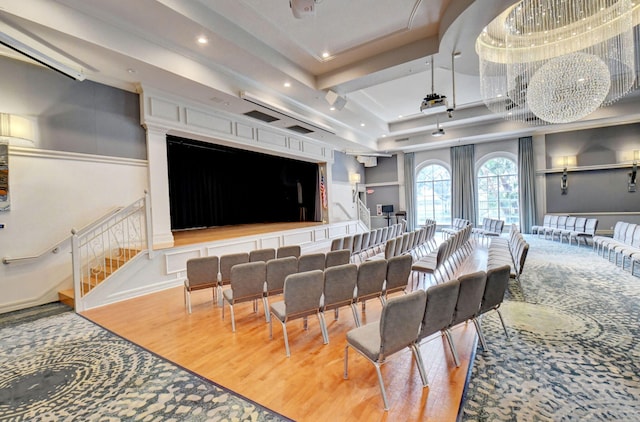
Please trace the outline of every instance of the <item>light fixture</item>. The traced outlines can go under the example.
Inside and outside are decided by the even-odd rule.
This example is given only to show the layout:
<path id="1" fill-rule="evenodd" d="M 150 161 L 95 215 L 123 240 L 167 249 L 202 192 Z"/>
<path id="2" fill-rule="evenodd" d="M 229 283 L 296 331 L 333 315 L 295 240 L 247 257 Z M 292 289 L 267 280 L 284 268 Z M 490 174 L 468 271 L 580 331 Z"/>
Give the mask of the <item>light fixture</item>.
<path id="1" fill-rule="evenodd" d="M 34 146 L 33 137 L 33 127 L 31 121 L 24 117 L 16 115 L 4 113 L 0 113 L 0 137 L 8 140 L 11 145 L 18 146 Z"/>
<path id="2" fill-rule="evenodd" d="M 568 178 L 567 169 L 565 166 L 561 179 L 561 193 L 562 195 L 566 195 L 567 194 L 568 186 Z"/>
<path id="3" fill-rule="evenodd" d="M 335 109 L 340 110 L 342 110 L 345 106 L 347 101 L 346 97 L 342 96 L 335 92 L 331 90 L 328 90 L 325 96 L 325 100 L 329 103 L 329 105 Z"/>
<path id="4" fill-rule="evenodd" d="M 436 137 L 440 137 L 444 135 L 445 135 L 445 133 L 444 129 L 440 127 L 439 122 L 439 121 L 436 117 L 436 130 L 432 132 L 432 136 Z"/>
<path id="5" fill-rule="evenodd" d="M 202 45 L 203 45 L 208 43 L 208 38 L 206 36 L 202 35 L 200 35 L 199 37 L 198 35 L 197 42 Z"/>
<path id="6" fill-rule="evenodd" d="M 352 185 L 352 189 L 353 201 L 354 203 L 356 200 L 357 195 L 358 191 L 358 185 L 361 181 L 361 177 L 360 173 L 351 173 L 349 176 L 349 180 Z"/>
<path id="7" fill-rule="evenodd" d="M 602 106 L 609 105 L 628 93 L 634 83 L 635 71 L 633 22 L 640 17 L 640 7 L 634 6 L 631 0 L 522 0 L 506 10 L 490 23 L 476 40 L 476 50 L 480 59 L 480 86 L 482 99 L 489 109 L 507 119 L 536 123 L 567 123 L 581 119 Z"/>

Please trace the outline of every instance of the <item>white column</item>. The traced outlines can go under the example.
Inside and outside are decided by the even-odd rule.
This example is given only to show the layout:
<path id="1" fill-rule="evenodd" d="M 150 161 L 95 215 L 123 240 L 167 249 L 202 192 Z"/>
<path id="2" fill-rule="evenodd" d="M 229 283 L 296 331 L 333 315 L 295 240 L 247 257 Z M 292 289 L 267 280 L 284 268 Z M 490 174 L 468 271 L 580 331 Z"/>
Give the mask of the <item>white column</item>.
<path id="1" fill-rule="evenodd" d="M 151 208 L 151 212 L 153 244 L 154 249 L 168 248 L 174 246 L 174 238 L 171 230 L 170 211 L 169 192 L 168 169 L 166 136 L 168 131 L 167 127 L 153 126 L 146 124 L 147 145 L 147 153 L 149 177 L 149 188 Z"/>

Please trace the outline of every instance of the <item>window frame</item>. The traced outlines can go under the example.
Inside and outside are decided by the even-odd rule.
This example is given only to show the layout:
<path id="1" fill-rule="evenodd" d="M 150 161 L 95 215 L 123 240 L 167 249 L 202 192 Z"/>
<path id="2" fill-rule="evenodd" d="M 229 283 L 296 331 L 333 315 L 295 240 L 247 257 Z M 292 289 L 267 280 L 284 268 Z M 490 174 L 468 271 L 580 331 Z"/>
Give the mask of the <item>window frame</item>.
<path id="1" fill-rule="evenodd" d="M 505 221 L 505 226 L 513 224 L 519 225 L 519 220 L 520 216 L 519 209 L 520 205 L 519 200 L 519 188 L 518 161 L 516 155 L 506 152 L 501 151 L 488 154 L 482 157 L 482 159 L 477 161 L 475 168 L 475 176 L 477 189 L 476 194 L 477 216 L 477 221 L 481 221 L 485 218 L 496 218 Z M 514 165 L 515 172 L 512 174 L 507 174 L 491 177 L 499 181 L 499 178 L 504 176 L 515 177 L 516 189 L 508 193 L 515 193 L 515 199 L 516 203 L 515 212 L 509 219 L 503 215 L 503 207 L 501 205 L 501 200 L 504 201 L 501 197 L 500 182 L 498 185 L 497 195 L 494 196 L 497 203 L 495 210 L 497 210 L 497 216 L 491 216 L 492 207 L 481 208 L 480 196 L 481 178 L 479 174 L 481 168 L 487 164 L 491 160 L 500 158 L 511 161 Z M 485 215 L 481 214 L 485 211 L 490 211 Z M 482 179 L 489 179 L 489 177 L 483 176 Z"/>
<path id="2" fill-rule="evenodd" d="M 431 209 L 431 214 L 436 220 L 438 224 L 451 224 L 451 209 L 452 183 L 451 168 L 448 162 L 435 159 L 431 159 L 423 162 L 418 166 L 416 168 L 414 186 L 416 195 L 415 197 L 416 217 L 418 214 L 418 205 L 419 201 L 418 194 L 419 190 L 418 187 L 418 183 L 422 183 L 424 182 L 419 182 L 418 177 L 421 172 L 428 167 L 433 166 L 439 166 L 446 170 L 449 176 L 448 180 L 449 188 L 448 194 L 449 198 L 448 208 L 449 212 L 449 221 L 439 221 L 435 216 L 435 206 Z M 424 224 L 424 221 L 421 222 L 418 218 L 418 225 Z M 431 184 L 435 183 L 432 179 Z M 424 218 L 433 218 L 428 216 Z M 435 205 L 435 201 L 432 203 Z"/>

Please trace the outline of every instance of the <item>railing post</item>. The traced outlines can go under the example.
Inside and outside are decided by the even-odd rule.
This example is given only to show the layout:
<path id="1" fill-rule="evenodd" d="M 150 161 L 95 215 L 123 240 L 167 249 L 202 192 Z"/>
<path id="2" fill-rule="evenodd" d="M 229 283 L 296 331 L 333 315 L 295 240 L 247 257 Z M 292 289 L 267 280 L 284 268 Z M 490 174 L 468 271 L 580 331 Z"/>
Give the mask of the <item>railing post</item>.
<path id="1" fill-rule="evenodd" d="M 153 251 L 153 244 L 152 225 L 151 216 L 150 197 L 149 192 L 145 190 L 144 200 L 145 218 L 145 231 L 148 254 L 148 259 L 153 259 L 154 252 Z"/>
<path id="2" fill-rule="evenodd" d="M 75 312 L 80 312 L 84 310 L 84 306 L 82 298 L 82 289 L 81 282 L 82 284 L 81 267 L 81 259 L 79 241 L 76 230 L 72 228 L 71 233 L 72 269 L 72 273 L 74 292 Z"/>

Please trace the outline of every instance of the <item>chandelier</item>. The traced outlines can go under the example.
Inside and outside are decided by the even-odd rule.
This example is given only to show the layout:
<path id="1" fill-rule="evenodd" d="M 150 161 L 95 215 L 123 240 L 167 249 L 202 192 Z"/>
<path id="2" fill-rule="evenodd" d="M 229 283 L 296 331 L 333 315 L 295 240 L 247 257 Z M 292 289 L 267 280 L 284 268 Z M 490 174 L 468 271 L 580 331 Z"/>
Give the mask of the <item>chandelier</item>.
<path id="1" fill-rule="evenodd" d="M 480 59 L 480 88 L 483 101 L 491 111 L 509 119 L 537 124 L 566 123 L 581 119 L 602 106 L 609 105 L 628 93 L 634 84 L 635 74 L 634 12 L 637 20 L 640 7 L 630 0 L 522 0 L 495 18 L 483 31 L 476 41 L 476 50 Z"/>

